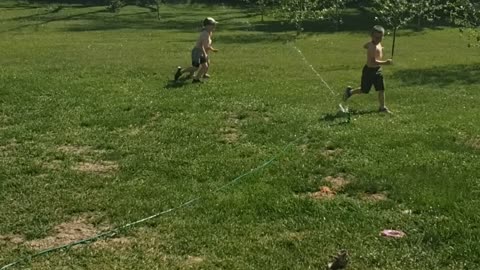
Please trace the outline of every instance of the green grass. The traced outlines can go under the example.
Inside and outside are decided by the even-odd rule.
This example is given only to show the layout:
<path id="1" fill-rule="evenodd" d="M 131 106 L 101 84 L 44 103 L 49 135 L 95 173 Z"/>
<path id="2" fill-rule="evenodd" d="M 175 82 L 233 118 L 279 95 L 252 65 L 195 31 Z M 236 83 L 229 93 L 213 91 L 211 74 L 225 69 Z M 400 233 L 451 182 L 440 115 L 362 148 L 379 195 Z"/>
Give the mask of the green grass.
<path id="1" fill-rule="evenodd" d="M 22 266 L 37 269 L 321 269 L 340 248 L 349 249 L 352 269 L 480 269 L 479 155 L 480 107 L 480 56 L 476 49 L 468 49 L 455 29 L 427 30 L 421 32 L 403 31 L 398 40 L 395 66 L 385 68 L 388 106 L 396 113 L 391 117 L 370 112 L 377 107 L 375 93 L 355 98 L 349 106 L 353 112 L 351 124 L 342 124 L 344 119 L 335 117 L 339 96 L 334 97 L 286 41 L 294 36 L 294 31 L 260 31 L 279 24 L 269 20 L 262 25 L 259 17 L 237 8 L 175 5 L 163 7 L 160 21 L 147 9 L 128 6 L 117 14 L 105 13 L 103 7 L 66 6 L 54 13 L 55 6 L 27 5 L 12 1 L 1 1 L 0 13 L 0 235 L 21 234 L 27 241 L 50 236 L 55 226 L 87 213 L 95 217 L 94 223 L 118 226 L 176 206 L 198 196 L 204 198 L 195 204 L 140 225 L 124 233 L 129 243 L 101 248 L 90 245 L 37 258 Z M 365 31 L 349 29 L 333 34 L 330 30 L 306 33 L 294 43 L 339 95 L 347 84 L 357 85 L 365 56 L 362 46 L 368 39 L 365 33 L 371 25 L 364 24 Z M 204 85 L 187 84 L 172 88 L 170 81 L 176 66 L 189 64 L 189 52 L 197 36 L 198 24 L 204 16 L 212 16 L 221 22 L 213 41 L 221 51 L 212 57 L 211 79 Z M 326 184 L 323 178 L 340 174 L 352 182 L 332 200 L 317 201 L 301 196 Z M 296 138 L 297 143 L 268 167 L 219 193 L 211 192 L 268 160 Z M 16 245 L 0 240 L 0 267 L 34 251 L 26 244 Z M 83 162 L 117 164 L 119 169 L 105 173 L 83 172 L 74 169 Z M 407 237 L 399 240 L 382 239 L 378 234 L 387 227 L 407 232 Z M 388 200 L 375 203 L 361 201 L 362 193 L 387 193 Z M 385 47 L 388 56 L 391 39 L 387 37 Z M 70 146 L 79 151 L 64 151 L 61 147 Z M 336 153 L 329 158 L 325 153 L 328 148 Z M 411 215 L 402 214 L 402 210 L 413 210 Z"/>

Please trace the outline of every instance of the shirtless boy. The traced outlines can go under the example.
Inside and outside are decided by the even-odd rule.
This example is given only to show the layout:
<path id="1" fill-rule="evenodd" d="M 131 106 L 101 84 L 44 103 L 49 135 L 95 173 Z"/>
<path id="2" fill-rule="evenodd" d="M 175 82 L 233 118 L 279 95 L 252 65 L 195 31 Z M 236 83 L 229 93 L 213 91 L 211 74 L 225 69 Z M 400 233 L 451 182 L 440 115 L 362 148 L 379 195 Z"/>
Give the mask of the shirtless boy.
<path id="1" fill-rule="evenodd" d="M 217 23 L 213 18 L 209 17 L 203 20 L 203 28 L 197 41 L 195 46 L 192 50 L 191 54 L 192 58 L 192 66 L 188 68 L 183 69 L 179 66 L 174 78 L 176 82 L 184 73 L 189 73 L 192 75 L 197 72 L 193 77 L 192 83 L 201 83 L 201 78 L 208 78 L 209 76 L 207 73 L 209 66 L 209 59 L 208 52 L 216 52 L 219 50 L 212 48 L 212 35 Z"/>
<path id="2" fill-rule="evenodd" d="M 370 91 L 373 85 L 378 93 L 379 108 L 379 112 L 383 112 L 390 113 L 389 109 L 385 105 L 385 85 L 381 67 L 384 65 L 389 65 L 393 64 L 393 59 L 382 60 L 383 56 L 383 49 L 381 42 L 383 39 L 385 32 L 383 27 L 378 25 L 373 27 L 371 34 L 372 41 L 365 44 L 364 48 L 367 49 L 367 62 L 362 71 L 361 86 L 360 88 L 354 89 L 347 87 L 344 94 L 344 102 L 353 95 L 362 94 L 368 94 Z"/>

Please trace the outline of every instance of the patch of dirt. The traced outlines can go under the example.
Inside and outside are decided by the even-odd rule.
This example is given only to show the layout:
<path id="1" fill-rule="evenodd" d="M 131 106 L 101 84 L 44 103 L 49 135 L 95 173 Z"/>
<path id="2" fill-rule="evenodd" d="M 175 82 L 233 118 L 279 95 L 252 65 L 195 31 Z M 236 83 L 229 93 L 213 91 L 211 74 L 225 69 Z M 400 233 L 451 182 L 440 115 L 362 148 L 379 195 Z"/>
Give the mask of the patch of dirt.
<path id="1" fill-rule="evenodd" d="M 116 162 L 110 161 L 101 161 L 97 163 L 85 162 L 80 162 L 73 166 L 72 169 L 80 172 L 91 173 L 96 173 L 103 174 L 112 173 L 119 170 L 119 166 Z"/>
<path id="2" fill-rule="evenodd" d="M 183 263 L 183 264 L 185 267 L 189 267 L 202 263 L 205 259 L 203 257 L 193 256 L 188 256 L 186 260 Z"/>
<path id="3" fill-rule="evenodd" d="M 345 177 L 341 176 L 332 177 L 334 176 L 328 176 L 323 179 L 323 180 L 327 185 L 319 187 L 318 191 L 310 193 L 305 194 L 305 196 L 310 198 L 319 200 L 320 199 L 332 199 L 346 187 L 350 182 L 350 180 L 347 180 Z"/>
<path id="4" fill-rule="evenodd" d="M 141 129 L 137 127 L 133 127 L 133 128 L 128 129 L 127 134 L 131 136 L 135 136 L 139 134 L 140 134 L 141 130 Z"/>
<path id="5" fill-rule="evenodd" d="M 45 237 L 46 238 L 26 242 L 27 246 L 34 249 L 44 249 L 68 244 L 72 242 L 77 241 L 97 235 L 101 231 L 90 223 L 88 221 L 86 217 L 79 217 L 68 222 L 62 223 L 54 227 L 53 231 L 53 235 Z"/>
<path id="6" fill-rule="evenodd" d="M 458 144 L 462 144 L 467 146 L 476 150 L 480 150 L 480 135 L 474 136 L 476 135 L 469 135 L 463 132 L 458 132 L 458 138 L 457 136 L 456 141 Z"/>
<path id="7" fill-rule="evenodd" d="M 221 141 L 225 143 L 232 144 L 237 143 L 241 138 L 245 136 L 244 134 L 243 136 L 240 130 L 241 122 L 246 116 L 239 115 L 235 113 L 231 112 L 224 112 L 227 114 L 226 117 L 226 127 L 220 129 L 221 137 Z"/>
<path id="8" fill-rule="evenodd" d="M 238 126 L 236 125 L 240 124 L 241 118 L 238 114 L 234 113 L 229 113 L 227 119 L 227 123 L 232 126 Z"/>
<path id="9" fill-rule="evenodd" d="M 339 148 L 333 148 L 335 149 L 327 148 L 325 149 L 323 149 L 321 153 L 322 156 L 328 159 L 332 159 L 341 154 L 343 150 Z"/>
<path id="10" fill-rule="evenodd" d="M 21 235 L 12 234 L 0 235 L 0 246 L 9 244 L 18 245 L 23 244 L 28 247 L 37 250 L 44 250 L 44 249 L 56 247 L 68 244 L 95 236 L 102 232 L 110 229 L 110 227 L 106 225 L 94 226 L 91 221 L 94 216 L 88 215 L 84 215 L 79 217 L 75 218 L 70 221 L 62 223 L 54 227 L 50 235 L 42 239 L 39 239 L 28 241 Z M 99 240 L 91 244 L 91 247 L 103 249 L 124 249 L 131 246 L 134 240 L 129 237 L 116 237 L 112 238 L 107 238 Z"/>
<path id="11" fill-rule="evenodd" d="M 300 149 L 302 156 L 305 155 L 308 149 L 308 145 L 306 144 L 302 144 L 297 147 Z"/>
<path id="12" fill-rule="evenodd" d="M 313 199 L 321 200 L 322 199 L 332 199 L 335 197 L 336 193 L 335 191 L 326 186 L 321 186 L 323 187 L 320 187 L 319 191 L 311 193 L 308 193 L 307 196 Z"/>
<path id="13" fill-rule="evenodd" d="M 323 180 L 331 185 L 331 189 L 336 192 L 340 191 L 346 186 L 350 183 L 350 181 L 341 176 L 334 177 L 332 176 L 328 176 Z"/>
<path id="14" fill-rule="evenodd" d="M 155 112 L 149 120 L 150 122 L 154 122 L 158 120 L 161 116 L 161 115 L 159 112 Z"/>
<path id="15" fill-rule="evenodd" d="M 69 145 L 65 145 L 63 146 L 59 146 L 57 149 L 57 151 L 62 152 L 68 154 L 82 155 L 86 154 L 95 153 L 104 153 L 107 151 L 103 150 L 94 149 L 90 146 L 81 146 Z"/>
<path id="16" fill-rule="evenodd" d="M 361 199 L 368 202 L 375 202 L 386 201 L 388 198 L 386 193 L 374 193 L 370 194 L 366 193 L 361 195 Z"/>
<path id="17" fill-rule="evenodd" d="M 480 150 L 480 137 L 475 137 L 477 138 L 472 138 L 466 141 L 466 143 L 468 146 L 473 148 L 477 150 Z"/>
<path id="18" fill-rule="evenodd" d="M 225 128 L 221 129 L 222 137 L 222 141 L 229 144 L 233 144 L 237 142 L 240 138 L 240 136 L 239 131 L 235 128 L 228 127 L 230 128 Z"/>
<path id="19" fill-rule="evenodd" d="M 15 148 L 19 145 L 15 139 L 12 139 L 11 141 L 10 139 L 6 145 L 0 145 L 0 151 L 10 151 L 15 150 Z"/>
<path id="20" fill-rule="evenodd" d="M 140 131 L 141 129 L 145 129 L 155 125 L 160 118 L 161 118 L 161 114 L 158 112 L 154 112 L 156 113 L 152 113 L 150 117 L 146 123 L 139 128 L 134 128 L 134 130 L 136 130 Z M 132 127 L 134 126 L 130 126 L 130 128 Z"/>
<path id="21" fill-rule="evenodd" d="M 134 240 L 132 238 L 128 237 L 117 237 L 113 238 L 108 238 L 97 241 L 92 244 L 92 247 L 102 249 L 112 250 L 125 249 L 131 246 Z"/>
<path id="22" fill-rule="evenodd" d="M 282 238 L 289 239 L 287 240 L 299 241 L 304 240 L 307 236 L 305 232 L 297 232 L 291 231 L 282 234 Z"/>
<path id="23" fill-rule="evenodd" d="M 91 147 L 87 146 L 79 146 L 69 145 L 65 145 L 63 146 L 59 146 L 57 149 L 57 151 L 69 154 L 74 154 L 78 155 L 86 153 L 91 151 L 92 150 Z"/>
<path id="24" fill-rule="evenodd" d="M 42 164 L 42 168 L 43 167 L 50 170 L 60 170 L 62 166 L 62 161 L 60 160 L 52 160 L 52 161 L 45 163 Z"/>
<path id="25" fill-rule="evenodd" d="M 0 245 L 4 244 L 8 244 L 8 243 L 17 245 L 25 242 L 24 236 L 12 234 L 7 234 L 9 235 L 0 235 Z"/>
<path id="26" fill-rule="evenodd" d="M 118 170 L 120 168 L 116 162 L 108 161 L 100 161 L 96 162 L 92 161 L 86 162 L 79 162 L 70 168 L 76 171 L 90 173 L 105 174 L 113 172 Z M 94 149 L 90 146 L 67 145 L 63 145 L 56 148 L 57 151 L 65 154 L 74 155 L 78 156 L 85 160 L 91 160 L 95 159 L 95 154 L 102 154 L 107 152 L 107 150 L 102 150 Z M 54 160 L 47 163 L 43 164 L 43 167 L 48 169 L 57 170 L 61 169 L 63 161 L 59 160 Z"/>

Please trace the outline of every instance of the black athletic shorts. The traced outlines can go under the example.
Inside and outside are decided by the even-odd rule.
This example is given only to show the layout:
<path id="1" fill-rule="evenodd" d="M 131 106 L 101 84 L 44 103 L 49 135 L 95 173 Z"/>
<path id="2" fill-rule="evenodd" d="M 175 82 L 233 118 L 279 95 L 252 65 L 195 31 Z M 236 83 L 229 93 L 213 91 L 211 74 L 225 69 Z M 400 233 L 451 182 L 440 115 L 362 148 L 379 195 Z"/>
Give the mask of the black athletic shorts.
<path id="1" fill-rule="evenodd" d="M 385 87 L 384 80 L 381 67 L 377 67 L 373 68 L 366 65 L 365 65 L 362 72 L 361 87 L 361 91 L 364 93 L 369 93 L 372 87 L 372 85 L 374 86 L 376 91 L 384 91 Z"/>
<path id="2" fill-rule="evenodd" d="M 208 59 L 207 58 L 204 54 L 202 50 L 203 49 L 197 48 L 196 47 L 192 50 L 191 54 L 192 58 L 192 66 L 197 67 L 198 67 L 202 64 L 207 63 Z"/>

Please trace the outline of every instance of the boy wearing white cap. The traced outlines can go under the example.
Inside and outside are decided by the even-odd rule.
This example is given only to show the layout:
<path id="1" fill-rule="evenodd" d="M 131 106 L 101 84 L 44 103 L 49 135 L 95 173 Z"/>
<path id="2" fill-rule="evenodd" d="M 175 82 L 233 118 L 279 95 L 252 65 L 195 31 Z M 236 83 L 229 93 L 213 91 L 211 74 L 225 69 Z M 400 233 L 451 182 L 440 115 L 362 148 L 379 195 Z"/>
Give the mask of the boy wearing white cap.
<path id="1" fill-rule="evenodd" d="M 177 81 L 183 74 L 189 72 L 192 76 L 197 70 L 197 72 L 193 77 L 192 83 L 201 83 L 201 78 L 208 78 L 209 76 L 207 73 L 209 66 L 209 52 L 217 52 L 218 50 L 212 47 L 212 35 L 217 23 L 214 18 L 208 17 L 203 21 L 203 28 L 197 41 L 191 53 L 192 59 L 192 66 L 188 68 L 183 69 L 179 66 L 175 75 L 175 81 Z"/>

